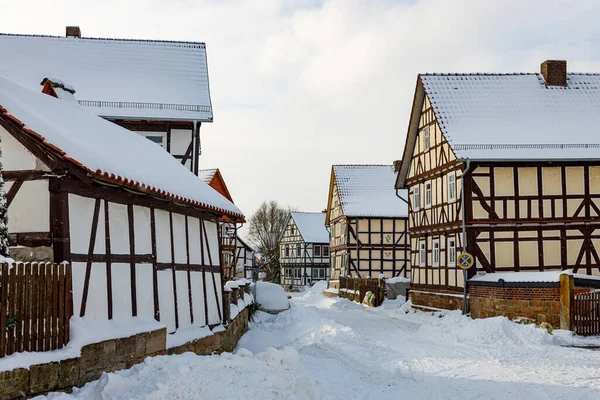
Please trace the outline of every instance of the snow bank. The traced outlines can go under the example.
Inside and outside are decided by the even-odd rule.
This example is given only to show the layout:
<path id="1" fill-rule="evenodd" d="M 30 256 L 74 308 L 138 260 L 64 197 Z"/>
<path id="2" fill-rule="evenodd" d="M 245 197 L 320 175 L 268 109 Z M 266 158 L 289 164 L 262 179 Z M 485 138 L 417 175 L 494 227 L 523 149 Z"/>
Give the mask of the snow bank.
<path id="1" fill-rule="evenodd" d="M 262 309 L 269 310 L 283 310 L 289 308 L 289 302 L 286 294 L 281 286 L 276 284 L 265 282 L 256 282 L 256 301 Z"/>
<path id="2" fill-rule="evenodd" d="M 315 384 L 307 377 L 297 351 L 289 346 L 280 350 L 268 348 L 255 356 L 247 349 L 240 349 L 237 354 L 224 353 L 219 356 L 199 356 L 189 353 L 178 355 L 147 358 L 144 363 L 137 365 L 130 369 L 111 373 L 104 373 L 99 380 L 89 383 L 80 389 L 75 388 L 72 394 L 60 393 L 52 393 L 47 396 L 41 396 L 36 399 L 64 400 L 85 399 L 196 399 L 204 398 L 213 400 L 224 399 L 294 399 L 317 400 L 318 396 Z"/>
<path id="3" fill-rule="evenodd" d="M 497 282 L 500 280 L 507 282 L 560 282 L 560 275 L 565 274 L 571 275 L 576 278 L 583 279 L 600 280 L 599 276 L 580 274 L 573 273 L 573 270 L 552 270 L 550 271 L 518 272 L 491 273 L 487 274 L 477 275 L 470 279 L 470 281 L 481 282 Z"/>
<path id="4" fill-rule="evenodd" d="M 475 346 L 480 345 L 491 345 L 499 347 L 506 346 L 557 345 L 564 344 L 562 340 L 547 333 L 545 329 L 538 328 L 534 325 L 522 325 L 515 323 L 504 317 L 497 317 L 482 319 L 474 319 L 461 315 L 461 311 L 451 311 L 433 318 L 429 316 L 429 323 L 419 327 L 418 334 L 431 340 L 450 344 L 457 343 L 463 343 Z"/>
<path id="5" fill-rule="evenodd" d="M 392 277 L 394 278 L 389 278 L 385 279 L 385 282 L 388 283 L 392 284 L 395 283 L 410 283 L 410 278 L 402 277 Z"/>
<path id="6" fill-rule="evenodd" d="M 222 325 L 218 325 L 211 331 L 208 326 L 200 327 L 194 326 L 186 328 L 180 328 L 174 333 L 167 335 L 166 344 L 167 349 L 180 346 L 192 341 L 204 338 L 218 332 L 224 331 L 225 329 Z"/>
<path id="7" fill-rule="evenodd" d="M 136 317 L 123 321 L 95 321 L 84 318 L 80 318 L 72 317 L 70 321 L 70 342 L 62 349 L 46 352 L 23 352 L 0 358 L 0 372 L 10 370 L 17 368 L 28 368 L 32 365 L 59 361 L 71 358 L 75 358 L 81 356 L 81 348 L 88 344 L 100 342 L 111 339 L 123 338 L 146 332 L 164 328 L 165 325 L 153 320 Z"/>
<path id="8" fill-rule="evenodd" d="M 324 291 L 327 290 L 327 282 L 325 281 L 318 281 L 312 285 L 306 292 L 306 294 L 320 294 Z"/>

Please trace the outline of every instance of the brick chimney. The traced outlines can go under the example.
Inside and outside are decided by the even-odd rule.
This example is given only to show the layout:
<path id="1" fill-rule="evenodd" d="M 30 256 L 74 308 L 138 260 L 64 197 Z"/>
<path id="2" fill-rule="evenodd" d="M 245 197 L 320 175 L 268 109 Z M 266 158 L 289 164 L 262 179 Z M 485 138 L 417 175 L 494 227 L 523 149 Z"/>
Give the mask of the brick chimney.
<path id="1" fill-rule="evenodd" d="M 541 73 L 545 80 L 547 86 L 556 86 L 567 87 L 567 62 L 564 60 L 545 60 L 541 65 Z"/>
<path id="2" fill-rule="evenodd" d="M 66 29 L 66 37 L 72 37 L 81 38 L 81 31 L 79 26 L 67 26 Z"/>
<path id="3" fill-rule="evenodd" d="M 398 173 L 400 169 L 402 164 L 402 160 L 396 160 L 393 162 L 394 172 L 397 173 Z"/>

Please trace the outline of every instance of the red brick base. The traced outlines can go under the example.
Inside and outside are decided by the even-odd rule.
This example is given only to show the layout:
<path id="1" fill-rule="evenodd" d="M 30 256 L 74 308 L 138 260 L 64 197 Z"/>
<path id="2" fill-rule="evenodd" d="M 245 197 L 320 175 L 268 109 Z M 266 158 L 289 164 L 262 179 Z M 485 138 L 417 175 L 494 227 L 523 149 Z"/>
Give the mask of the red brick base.
<path id="1" fill-rule="evenodd" d="M 517 317 L 525 317 L 534 319 L 537 323 L 544 322 L 548 322 L 554 326 L 559 326 L 560 322 L 559 316 L 560 310 L 560 291 L 559 287 L 528 287 L 530 288 L 518 287 L 469 286 L 469 299 L 470 311 L 472 318 L 484 318 L 498 316 L 505 316 L 511 319 Z"/>

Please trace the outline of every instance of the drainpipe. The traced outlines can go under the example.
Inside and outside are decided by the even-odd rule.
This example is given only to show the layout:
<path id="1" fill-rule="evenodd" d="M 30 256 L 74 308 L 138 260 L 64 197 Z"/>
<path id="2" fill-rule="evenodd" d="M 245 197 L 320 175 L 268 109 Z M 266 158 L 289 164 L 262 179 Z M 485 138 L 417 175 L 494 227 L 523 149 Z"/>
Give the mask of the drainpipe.
<path id="1" fill-rule="evenodd" d="M 396 188 L 395 191 L 396 196 L 403 201 L 408 205 L 409 204 L 408 201 L 399 195 L 398 192 L 401 189 Z"/>
<path id="2" fill-rule="evenodd" d="M 466 221 L 465 198 L 465 187 L 466 175 L 470 168 L 470 159 L 465 159 L 466 167 L 462 173 L 461 186 L 461 200 L 462 222 L 462 245 L 463 253 L 467 252 L 466 239 Z M 464 281 L 462 309 L 462 314 L 466 316 L 467 300 L 467 270 L 463 268 L 463 279 Z"/>

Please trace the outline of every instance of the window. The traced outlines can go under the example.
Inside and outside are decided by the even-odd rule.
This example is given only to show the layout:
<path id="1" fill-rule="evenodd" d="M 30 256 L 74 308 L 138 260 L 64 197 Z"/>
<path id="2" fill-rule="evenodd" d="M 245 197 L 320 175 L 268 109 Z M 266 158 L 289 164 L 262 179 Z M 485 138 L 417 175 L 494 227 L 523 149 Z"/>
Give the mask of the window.
<path id="1" fill-rule="evenodd" d="M 289 257 L 290 255 L 290 249 L 289 245 L 286 245 L 285 248 L 285 257 Z"/>
<path id="2" fill-rule="evenodd" d="M 293 225 L 291 226 L 290 227 L 290 234 L 293 236 L 295 233 L 295 229 Z"/>
<path id="3" fill-rule="evenodd" d="M 425 185 L 425 207 L 431 207 L 432 201 L 432 183 L 430 182 L 426 182 Z"/>
<path id="4" fill-rule="evenodd" d="M 315 279 L 325 279 L 325 269 L 323 268 L 313 268 L 312 271 L 312 277 Z"/>
<path id="5" fill-rule="evenodd" d="M 151 141 L 159 145 L 164 148 L 166 147 L 166 135 L 161 133 L 141 133 L 142 135 Z"/>
<path id="6" fill-rule="evenodd" d="M 439 239 L 435 239 L 432 243 L 432 265 L 435 267 L 439 267 L 440 255 L 440 248 Z"/>
<path id="7" fill-rule="evenodd" d="M 322 256 L 325 257 L 329 257 L 329 246 L 327 245 L 323 245 L 322 250 Z"/>
<path id="8" fill-rule="evenodd" d="M 302 273 L 301 268 L 295 268 L 294 271 L 294 279 L 301 279 L 302 275 Z"/>
<path id="9" fill-rule="evenodd" d="M 423 151 L 425 152 L 430 150 L 430 132 L 429 125 L 422 130 L 423 144 Z"/>
<path id="10" fill-rule="evenodd" d="M 291 276 L 291 270 L 288 268 L 286 268 L 285 271 L 285 276 L 286 278 L 290 278 Z"/>
<path id="11" fill-rule="evenodd" d="M 302 248 L 301 244 L 297 244 L 296 253 L 296 257 L 302 257 Z"/>
<path id="12" fill-rule="evenodd" d="M 319 245 L 314 245 L 313 252 L 314 257 L 321 257 L 321 246 Z"/>
<path id="13" fill-rule="evenodd" d="M 448 174 L 447 179 L 447 189 L 448 200 L 449 202 L 454 201 L 456 201 L 456 176 L 454 172 Z"/>
<path id="14" fill-rule="evenodd" d="M 426 245 L 425 241 L 420 241 L 419 244 L 419 266 L 421 267 L 425 267 L 426 263 Z"/>
<path id="15" fill-rule="evenodd" d="M 448 266 L 455 266 L 456 264 L 456 240 L 453 236 L 452 238 L 448 238 L 448 243 L 447 247 L 448 255 Z"/>
<path id="16" fill-rule="evenodd" d="M 414 187 L 413 194 L 413 209 L 414 211 L 418 211 L 420 208 L 420 201 L 421 203 L 420 196 L 420 186 L 418 185 Z"/>

